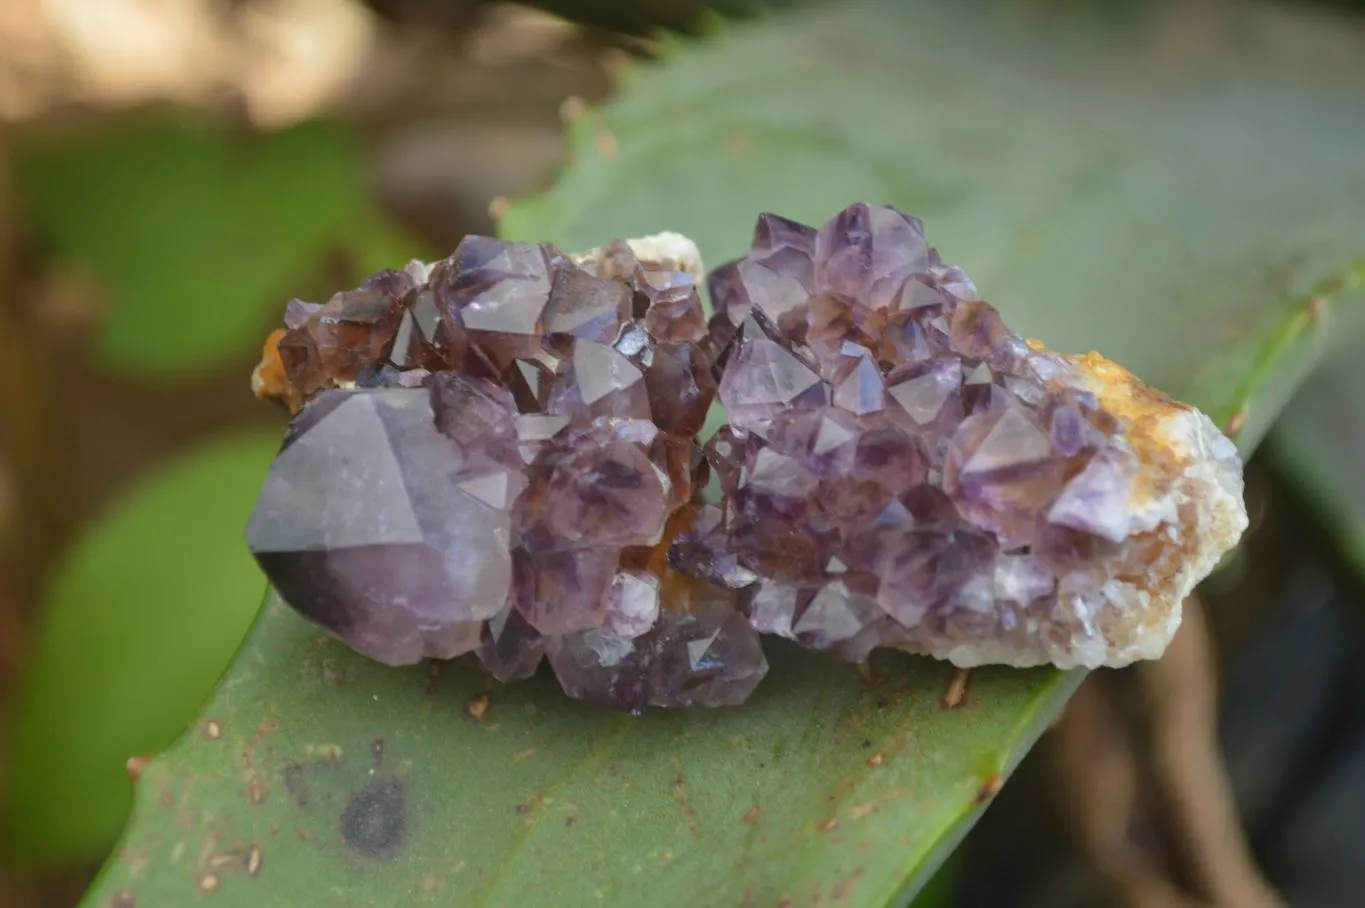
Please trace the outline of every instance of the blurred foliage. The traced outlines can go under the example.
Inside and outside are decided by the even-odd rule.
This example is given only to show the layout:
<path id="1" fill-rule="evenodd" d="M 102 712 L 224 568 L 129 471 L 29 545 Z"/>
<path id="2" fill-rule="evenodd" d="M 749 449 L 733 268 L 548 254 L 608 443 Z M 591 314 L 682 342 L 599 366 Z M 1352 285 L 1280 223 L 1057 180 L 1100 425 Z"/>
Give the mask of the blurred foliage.
<path id="1" fill-rule="evenodd" d="M 412 245 L 377 210 L 368 195 L 361 157 L 351 134 L 340 125 L 314 121 L 268 135 L 236 132 L 213 122 L 150 117 L 28 143 L 19 149 L 16 167 L 21 206 L 33 231 L 57 260 L 92 280 L 103 303 L 93 352 L 112 371 L 149 380 L 164 380 L 218 366 L 252 348 L 277 317 L 284 296 L 318 271 L 321 261 L 340 260 L 348 273 L 363 274 L 413 255 Z"/>
<path id="2" fill-rule="evenodd" d="M 95 518 L 68 554 L 46 595 L 30 644 L 27 670 L 16 702 L 6 837 L 15 855 L 40 864 L 93 857 L 108 852 L 126 816 L 132 793 L 125 762 L 131 757 L 154 753 L 176 739 L 207 696 L 256 613 L 262 579 L 240 538 L 251 504 L 280 440 L 274 433 L 236 431 L 213 439 L 152 468 Z"/>
<path id="3" fill-rule="evenodd" d="M 1357 341 L 1334 352 L 1330 360 L 1311 377 L 1287 408 L 1270 440 L 1270 451 L 1284 476 L 1303 493 L 1330 531 L 1343 555 L 1361 577 L 1365 577 L 1365 461 L 1365 384 L 1360 375 L 1361 363 L 1365 361 L 1365 343 Z"/>
<path id="4" fill-rule="evenodd" d="M 605 31 L 635 35 L 650 35 L 662 30 L 699 33 L 718 18 L 749 18 L 773 12 L 802 0 L 531 0 L 524 5 L 536 7 L 576 23 Z M 410 26 L 463 30 L 476 23 L 479 8 L 498 5 L 502 0 L 366 0 L 367 5 L 388 20 Z"/>

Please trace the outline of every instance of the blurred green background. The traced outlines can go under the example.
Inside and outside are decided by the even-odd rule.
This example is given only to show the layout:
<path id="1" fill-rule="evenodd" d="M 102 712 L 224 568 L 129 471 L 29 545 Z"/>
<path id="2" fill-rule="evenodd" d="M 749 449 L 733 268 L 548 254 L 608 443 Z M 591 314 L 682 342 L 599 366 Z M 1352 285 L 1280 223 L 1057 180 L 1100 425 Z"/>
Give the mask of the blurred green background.
<path id="1" fill-rule="evenodd" d="M 251 396 L 248 375 L 287 298 L 321 299 L 379 267 L 449 252 L 466 232 L 490 233 L 506 199 L 546 190 L 565 157 L 564 114 L 611 95 L 628 66 L 660 53 L 659 29 L 702 36 L 724 17 L 782 16 L 785 3 L 563 0 L 532 7 L 465 0 L 303 0 L 47 2 L 8 0 L 0 12 L 0 377 L 0 907 L 72 905 L 116 839 L 131 800 L 128 761 L 169 745 L 191 720 L 251 624 L 264 585 L 241 541 L 241 528 L 287 418 Z M 1350 336 L 1340 336 L 1338 353 L 1304 387 L 1248 475 L 1255 532 L 1208 588 L 1223 671 L 1222 739 L 1242 818 L 1257 858 L 1294 906 L 1365 904 L 1365 879 L 1351 858 L 1365 848 L 1365 814 L 1340 808 L 1365 803 L 1365 681 L 1361 669 L 1359 572 L 1365 567 L 1365 409 Z M 1054 907 L 1117 904 L 1115 890 L 1060 805 L 1067 799 L 1044 750 L 1029 761 L 925 904 Z M 1357 3 L 1255 6 L 1254 24 L 1323 69 L 1323 93 L 1333 92 L 1331 62 L 1349 67 L 1365 40 Z M 1173 4 L 1171 47 L 1197 59 L 1211 3 Z M 1143 839 L 1158 856 L 1181 845 L 1155 835 Z M 1014 5 L 1064 7 L 1088 15 L 1081 0 Z"/>

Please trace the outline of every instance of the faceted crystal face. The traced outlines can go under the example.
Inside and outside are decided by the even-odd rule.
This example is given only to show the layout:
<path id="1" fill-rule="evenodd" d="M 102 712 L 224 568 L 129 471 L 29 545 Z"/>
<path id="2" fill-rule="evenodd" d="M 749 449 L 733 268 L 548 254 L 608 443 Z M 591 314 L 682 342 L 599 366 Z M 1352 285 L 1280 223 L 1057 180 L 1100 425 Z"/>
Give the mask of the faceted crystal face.
<path id="1" fill-rule="evenodd" d="M 647 388 L 642 371 L 625 356 L 611 346 L 587 341 L 576 341 L 561 374 L 553 383 L 547 404 L 548 412 L 575 418 L 582 424 L 601 419 L 650 419 L 650 408 Z"/>
<path id="2" fill-rule="evenodd" d="M 690 438 L 700 431 L 717 392 L 710 359 L 697 344 L 669 342 L 654 346 L 652 361 L 643 373 L 650 409 L 659 428 L 664 432 Z"/>
<path id="3" fill-rule="evenodd" d="M 738 430 L 763 433 L 767 426 L 781 413 L 804 402 L 810 391 L 826 391 L 817 372 L 779 342 L 743 328 L 735 340 L 735 349 L 727 362 L 719 388 L 719 396 L 726 408 L 730 424 Z"/>
<path id="4" fill-rule="evenodd" d="M 452 443 L 436 429 L 428 393 L 424 390 L 387 389 L 363 393 L 327 392 L 302 412 L 271 469 L 248 526 L 247 542 L 286 601 L 366 655 L 389 664 L 404 664 L 426 657 L 451 658 L 477 646 L 480 623 L 500 611 L 507 599 L 511 583 L 510 515 L 462 491 L 445 476 L 452 459 Z"/>
<path id="5" fill-rule="evenodd" d="M 602 545 L 628 546 L 654 544 L 658 539 L 668 515 L 667 503 L 669 492 L 667 476 L 652 464 L 646 451 L 637 444 L 621 441 L 608 443 L 568 454 L 554 466 L 547 488 L 549 526 L 557 536 L 577 546 L 594 547 Z"/>
<path id="6" fill-rule="evenodd" d="M 648 305 L 644 318 L 644 327 L 656 341 L 698 342 L 706 335 L 706 318 L 695 281 L 691 276 L 677 272 L 642 271 L 638 285 Z"/>
<path id="7" fill-rule="evenodd" d="M 470 342 L 500 370 L 517 358 L 534 356 L 539 352 L 544 328 L 542 320 L 550 300 L 551 284 L 550 265 L 542 248 L 536 245 L 508 242 L 480 237 L 467 237 L 433 277 L 433 289 L 437 307 L 448 321 L 460 323 L 468 333 Z"/>
<path id="8" fill-rule="evenodd" d="M 624 571 L 616 574 L 609 585 L 605 598 L 607 609 L 601 628 L 606 632 L 619 637 L 632 639 L 648 632 L 658 620 L 660 609 L 660 583 L 657 577 L 649 573 Z"/>
<path id="9" fill-rule="evenodd" d="M 508 682 L 529 678 L 535 673 L 544 656 L 547 639 L 528 623 L 510 603 L 496 615 L 483 624 L 479 644 L 474 654 L 479 664 L 499 681 Z"/>
<path id="10" fill-rule="evenodd" d="M 405 307 L 403 296 L 390 296 L 377 290 L 361 288 L 355 291 L 339 293 L 313 315 L 307 323 L 307 331 L 316 346 L 322 367 L 331 376 L 338 380 L 352 380 L 371 362 L 382 358 L 387 352 L 402 321 Z"/>
<path id="11" fill-rule="evenodd" d="M 798 281 L 808 292 L 814 289 L 813 273 L 816 232 L 813 228 L 773 214 L 765 213 L 760 215 L 756 226 L 749 256 L 752 261 L 769 269 L 774 273 Z"/>
<path id="12" fill-rule="evenodd" d="M 581 269 L 570 266 L 558 268 L 544 317 L 544 330 L 551 334 L 562 334 L 600 344 L 611 344 L 619 332 L 621 325 L 630 318 L 632 294 L 630 287 L 618 281 L 594 278 Z"/>

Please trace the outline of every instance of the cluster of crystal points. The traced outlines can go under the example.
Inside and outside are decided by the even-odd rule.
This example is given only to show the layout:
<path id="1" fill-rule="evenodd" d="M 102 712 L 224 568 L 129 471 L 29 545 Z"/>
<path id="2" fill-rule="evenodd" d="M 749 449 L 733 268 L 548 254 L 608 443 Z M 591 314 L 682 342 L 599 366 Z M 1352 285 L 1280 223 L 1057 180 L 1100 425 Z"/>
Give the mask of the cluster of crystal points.
<path id="1" fill-rule="evenodd" d="M 246 531 L 249 546 L 286 602 L 357 650 L 389 665 L 465 656 L 505 682 L 530 676 L 546 657 L 569 695 L 619 708 L 735 704 L 743 701 L 766 672 L 766 659 L 734 591 L 677 574 L 667 565 L 665 541 L 687 520 L 709 468 L 694 439 L 716 394 L 697 279 L 695 246 L 665 234 L 662 257 L 620 241 L 575 261 L 552 247 L 469 236 L 447 260 L 380 273 L 323 305 L 290 302 L 275 348 L 286 382 L 272 393 L 300 405 Z"/>
<path id="2" fill-rule="evenodd" d="M 251 519 L 247 541 L 287 603 L 361 652 L 391 665 L 463 655 L 504 681 L 529 676 L 545 657 L 569 695 L 618 708 L 734 704 L 745 700 L 767 670 L 757 634 L 776 634 L 856 662 L 880 645 L 931 654 L 961 664 L 1117 665 L 1159 655 L 1179 622 L 1181 601 L 1245 527 L 1237 453 L 1202 414 L 1169 400 L 1102 358 L 1054 355 L 1010 332 L 964 274 L 927 247 L 920 222 L 888 207 L 855 204 L 817 230 L 773 215 L 761 215 L 749 255 L 714 270 L 708 283 L 715 314 L 706 322 L 697 288 L 701 267 L 691 242 L 671 233 L 567 257 L 553 247 L 468 237 L 448 260 L 380 273 L 322 306 L 292 301 L 273 349 L 282 378 L 257 389 L 299 409 Z M 717 394 L 730 420 L 699 449 L 695 438 Z M 701 500 L 708 473 L 719 479 L 720 502 Z"/>

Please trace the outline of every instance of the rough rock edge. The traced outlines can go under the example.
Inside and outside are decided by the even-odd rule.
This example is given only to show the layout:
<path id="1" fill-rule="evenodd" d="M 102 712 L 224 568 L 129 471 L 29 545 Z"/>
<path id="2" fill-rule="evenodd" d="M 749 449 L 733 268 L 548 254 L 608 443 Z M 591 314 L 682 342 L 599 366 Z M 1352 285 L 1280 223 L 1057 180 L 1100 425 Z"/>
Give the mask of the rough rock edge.
<path id="1" fill-rule="evenodd" d="M 1101 639 L 1053 645 L 1048 653 L 1018 650 L 1001 643 L 943 641 L 916 649 L 964 668 L 996 663 L 1025 668 L 1048 663 L 1060 668 L 1122 667 L 1136 661 L 1160 658 L 1181 624 L 1184 600 L 1238 542 L 1249 523 L 1242 496 L 1243 480 L 1237 450 L 1205 414 L 1146 385 L 1126 369 L 1093 352 L 1085 355 L 1060 355 L 1078 386 L 1095 394 L 1103 407 L 1117 417 L 1141 466 L 1132 492 L 1137 525 L 1133 534 L 1159 541 L 1158 553 L 1140 579 L 1113 579 L 1107 586 L 1107 606 L 1095 619 Z M 1028 341 L 1037 352 L 1047 352 L 1041 343 Z"/>
<path id="2" fill-rule="evenodd" d="M 675 232 L 663 232 L 645 237 L 629 239 L 625 241 L 642 265 L 653 270 L 672 270 L 688 274 L 700 283 L 705 272 L 697 245 L 690 238 Z M 569 255 L 570 260 L 581 267 L 594 264 L 601 254 L 603 247 L 596 247 L 585 252 Z"/>

